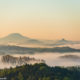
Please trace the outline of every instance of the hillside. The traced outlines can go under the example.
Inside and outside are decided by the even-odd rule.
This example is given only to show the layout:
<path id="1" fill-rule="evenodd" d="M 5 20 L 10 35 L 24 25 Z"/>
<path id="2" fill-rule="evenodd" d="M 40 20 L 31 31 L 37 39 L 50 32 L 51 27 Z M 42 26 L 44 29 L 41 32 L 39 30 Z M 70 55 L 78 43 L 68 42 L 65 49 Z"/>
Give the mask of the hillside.
<path id="1" fill-rule="evenodd" d="M 8 69 L 0 70 L 0 79 L 2 77 L 3 79 L 3 77 L 7 79 L 8 80 L 80 80 L 80 68 L 78 67 L 65 68 L 57 67 L 50 67 L 45 64 L 41 63 L 42 64 L 28 65 L 26 63 L 26 65 L 19 67 L 18 67 L 11 69 L 13 68 Z"/>

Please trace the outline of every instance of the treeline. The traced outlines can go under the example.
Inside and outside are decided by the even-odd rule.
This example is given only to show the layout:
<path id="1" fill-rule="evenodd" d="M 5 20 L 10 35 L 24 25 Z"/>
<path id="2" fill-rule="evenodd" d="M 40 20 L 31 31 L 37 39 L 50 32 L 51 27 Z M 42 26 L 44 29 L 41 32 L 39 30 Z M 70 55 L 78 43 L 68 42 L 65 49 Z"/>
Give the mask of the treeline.
<path id="1" fill-rule="evenodd" d="M 78 67 L 65 68 L 59 67 L 50 67 L 45 64 L 42 63 L 40 64 L 31 65 L 27 64 L 19 67 L 13 68 L 0 70 L 0 78 L 7 78 L 7 80 L 80 80 L 80 68 Z"/>
<path id="2" fill-rule="evenodd" d="M 49 53 L 51 52 L 58 53 L 56 52 L 61 53 L 74 52 L 80 52 L 80 49 L 78 49 L 67 47 L 61 47 L 47 48 L 32 48 L 26 47 L 12 46 L 0 46 L 0 55 L 1 53 L 4 54 L 15 54 L 13 53 L 18 54 L 24 54 L 28 53 L 28 54 L 41 53 L 49 52 Z"/>

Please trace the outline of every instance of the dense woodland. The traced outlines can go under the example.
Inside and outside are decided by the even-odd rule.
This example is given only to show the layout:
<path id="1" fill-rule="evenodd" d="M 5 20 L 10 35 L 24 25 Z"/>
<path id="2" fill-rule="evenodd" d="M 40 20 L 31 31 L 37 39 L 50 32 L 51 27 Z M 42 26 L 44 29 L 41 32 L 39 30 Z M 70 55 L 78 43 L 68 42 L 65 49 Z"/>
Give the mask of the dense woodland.
<path id="1" fill-rule="evenodd" d="M 45 64 L 41 63 L 42 64 L 29 65 L 27 64 L 19 67 L 19 66 L 15 68 L 6 69 L 0 70 L 0 78 L 2 78 L 6 77 L 7 79 L 8 80 L 80 80 L 80 68 L 78 67 L 73 67 L 69 68 L 68 66 L 68 68 L 60 67 L 50 67 Z"/>

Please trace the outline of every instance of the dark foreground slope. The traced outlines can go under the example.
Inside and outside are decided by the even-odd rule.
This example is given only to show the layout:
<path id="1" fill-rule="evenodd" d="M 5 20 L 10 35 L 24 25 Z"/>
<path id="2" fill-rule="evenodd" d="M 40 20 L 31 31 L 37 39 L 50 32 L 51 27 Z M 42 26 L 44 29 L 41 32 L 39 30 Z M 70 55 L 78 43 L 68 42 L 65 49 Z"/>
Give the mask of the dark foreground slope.
<path id="1" fill-rule="evenodd" d="M 12 69 L 8 69 L 0 70 L 0 78 L 6 77 L 7 79 L 8 80 L 80 80 L 80 68 L 76 67 L 77 68 L 71 67 L 73 68 L 66 68 L 54 67 L 50 67 L 45 64 L 41 64 L 29 65 L 26 64 L 26 65 L 19 67 L 17 67 L 13 69 L 11 68 Z"/>

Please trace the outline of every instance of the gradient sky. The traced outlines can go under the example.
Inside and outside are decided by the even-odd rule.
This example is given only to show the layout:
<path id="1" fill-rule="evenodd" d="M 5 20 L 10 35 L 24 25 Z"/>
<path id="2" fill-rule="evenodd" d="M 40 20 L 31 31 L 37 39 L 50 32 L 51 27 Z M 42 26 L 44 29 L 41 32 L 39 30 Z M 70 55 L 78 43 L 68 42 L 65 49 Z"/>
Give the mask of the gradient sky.
<path id="1" fill-rule="evenodd" d="M 32 38 L 41 39 L 53 40 L 58 39 L 65 38 L 71 40 L 80 40 L 80 0 L 0 0 L 0 37 L 6 36 L 7 35 L 11 33 L 20 33 L 24 35 Z"/>

